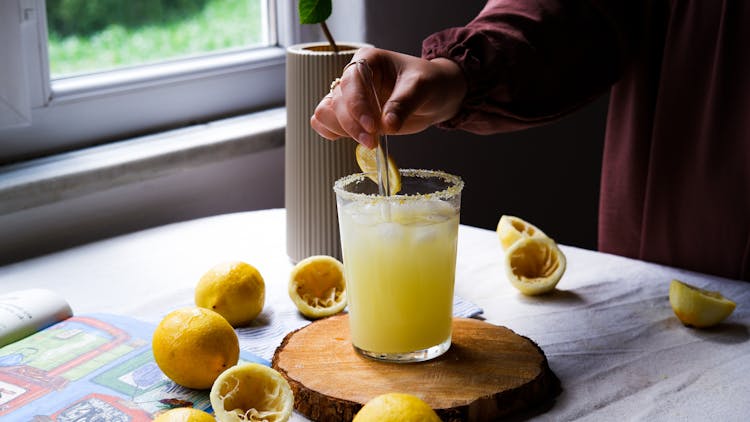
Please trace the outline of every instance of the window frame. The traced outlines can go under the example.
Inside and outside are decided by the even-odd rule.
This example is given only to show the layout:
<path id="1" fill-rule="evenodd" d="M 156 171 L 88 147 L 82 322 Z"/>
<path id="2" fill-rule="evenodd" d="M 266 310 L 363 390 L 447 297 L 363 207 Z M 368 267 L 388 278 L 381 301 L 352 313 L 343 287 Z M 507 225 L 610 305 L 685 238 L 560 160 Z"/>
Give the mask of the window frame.
<path id="1" fill-rule="evenodd" d="M 283 105 L 285 81 L 285 46 L 310 40 L 316 36 L 299 28 L 295 0 L 265 0 L 263 9 L 267 17 L 268 47 L 228 51 L 80 76 L 50 80 L 47 49 L 47 32 L 45 0 L 17 0 L 4 3 L 3 7 L 17 10 L 19 17 L 21 57 L 11 57 L 24 63 L 26 72 L 3 79 L 0 83 L 9 86 L 27 86 L 31 120 L 29 125 L 0 128 L 0 164 L 7 163 L 127 138 L 133 136 L 217 119 Z"/>

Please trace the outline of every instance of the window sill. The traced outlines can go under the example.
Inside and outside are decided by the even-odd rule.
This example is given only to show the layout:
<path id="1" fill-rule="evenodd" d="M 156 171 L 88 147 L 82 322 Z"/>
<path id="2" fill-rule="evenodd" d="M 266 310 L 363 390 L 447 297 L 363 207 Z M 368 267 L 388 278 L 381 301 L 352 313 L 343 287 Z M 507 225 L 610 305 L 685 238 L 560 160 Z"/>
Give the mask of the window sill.
<path id="1" fill-rule="evenodd" d="M 261 68 L 276 68 L 285 64 L 285 50 L 277 47 L 268 47 L 202 56 L 197 59 L 184 59 L 131 67 L 81 76 L 64 77 L 52 81 L 52 104 L 64 103 L 97 96 L 116 94 L 141 89 L 147 90 L 189 81 L 242 73 Z"/>
<path id="2" fill-rule="evenodd" d="M 246 154 L 251 154 L 283 146 L 286 115 L 284 108 L 275 108 L 270 110 L 136 138 L 82 150 L 0 167 L 0 215 L 12 213 L 61 201 L 116 187 L 173 174 L 186 168 L 225 160 Z"/>

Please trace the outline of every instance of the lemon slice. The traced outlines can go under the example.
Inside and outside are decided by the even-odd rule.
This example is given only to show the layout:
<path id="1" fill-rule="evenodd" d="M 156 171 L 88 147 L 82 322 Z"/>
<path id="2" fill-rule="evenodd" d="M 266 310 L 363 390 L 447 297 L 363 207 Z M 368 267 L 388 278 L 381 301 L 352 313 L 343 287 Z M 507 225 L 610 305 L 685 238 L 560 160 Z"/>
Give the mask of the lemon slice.
<path id="1" fill-rule="evenodd" d="M 360 168 L 367 176 L 369 178 L 377 184 L 377 168 L 376 153 L 377 149 L 370 149 L 361 144 L 357 144 L 355 152 L 357 162 Z M 396 164 L 389 154 L 387 158 L 388 166 L 388 178 L 391 196 L 397 194 L 401 189 L 401 178 L 398 166 Z"/>
<path id="2" fill-rule="evenodd" d="M 203 411 L 197 409 L 184 407 L 182 408 L 175 408 L 159 414 L 152 422 L 215 422 L 214 417 Z"/>
<path id="3" fill-rule="evenodd" d="M 683 324 L 700 328 L 712 326 L 722 321 L 730 315 L 736 307 L 736 303 L 722 296 L 720 292 L 701 289 L 682 282 L 678 280 L 672 280 L 670 284 L 669 293 L 669 297 L 670 303 L 675 314 Z"/>
<path id="4" fill-rule="evenodd" d="M 518 217 L 507 215 L 503 215 L 500 219 L 497 226 L 497 233 L 501 243 L 503 250 L 507 250 L 510 246 L 518 240 L 524 237 L 548 237 L 541 230 L 532 224 Z"/>
<path id="5" fill-rule="evenodd" d="M 506 276 L 513 286 L 526 295 L 536 295 L 546 293 L 554 289 L 565 271 L 566 267 L 566 258 L 553 240 L 547 237 L 525 237 L 512 244 L 506 252 L 505 259 Z"/>
<path id="6" fill-rule="evenodd" d="M 400 393 L 387 393 L 375 397 L 369 400 L 354 417 L 353 422 L 400 422 L 409 421 L 432 422 L 440 422 L 441 420 L 430 406 L 418 397 L 410 394 Z"/>
<path id="7" fill-rule="evenodd" d="M 291 272 L 288 288 L 289 296 L 303 315 L 312 319 L 333 315 L 343 310 L 346 305 L 346 290 L 343 264 L 335 258 L 323 255 L 309 257 L 297 263 Z"/>
<path id="8" fill-rule="evenodd" d="M 217 378 L 212 387 L 209 396 L 211 404 L 218 422 L 247 422 L 251 421 L 280 422 L 288 421 L 292 414 L 294 402 L 294 396 L 288 383 L 279 372 L 269 367 L 255 363 L 244 363 L 230 368 L 225 371 Z"/>

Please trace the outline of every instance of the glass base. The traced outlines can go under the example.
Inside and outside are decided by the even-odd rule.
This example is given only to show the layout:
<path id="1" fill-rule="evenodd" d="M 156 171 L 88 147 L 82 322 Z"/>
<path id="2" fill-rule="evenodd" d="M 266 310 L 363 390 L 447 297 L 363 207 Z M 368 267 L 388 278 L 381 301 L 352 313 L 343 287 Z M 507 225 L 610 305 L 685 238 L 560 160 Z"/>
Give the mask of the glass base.
<path id="1" fill-rule="evenodd" d="M 450 336 L 447 340 L 437 345 L 424 349 L 410 352 L 400 353 L 387 353 L 373 352 L 362 349 L 354 345 L 353 346 L 356 351 L 362 355 L 368 358 L 379 361 L 400 363 L 421 362 L 430 360 L 438 357 L 445 353 L 450 348 L 451 342 Z"/>

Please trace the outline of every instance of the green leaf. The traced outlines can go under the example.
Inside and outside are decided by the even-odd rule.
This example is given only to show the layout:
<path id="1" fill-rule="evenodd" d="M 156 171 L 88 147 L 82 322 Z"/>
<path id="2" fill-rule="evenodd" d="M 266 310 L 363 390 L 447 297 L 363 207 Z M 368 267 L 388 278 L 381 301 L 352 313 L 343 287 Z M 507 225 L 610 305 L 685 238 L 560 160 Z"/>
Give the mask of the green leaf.
<path id="1" fill-rule="evenodd" d="M 298 9 L 300 17 L 300 22 L 303 24 L 315 24 L 323 22 L 331 15 L 332 9 L 332 0 L 299 0 L 298 5 Z"/>

